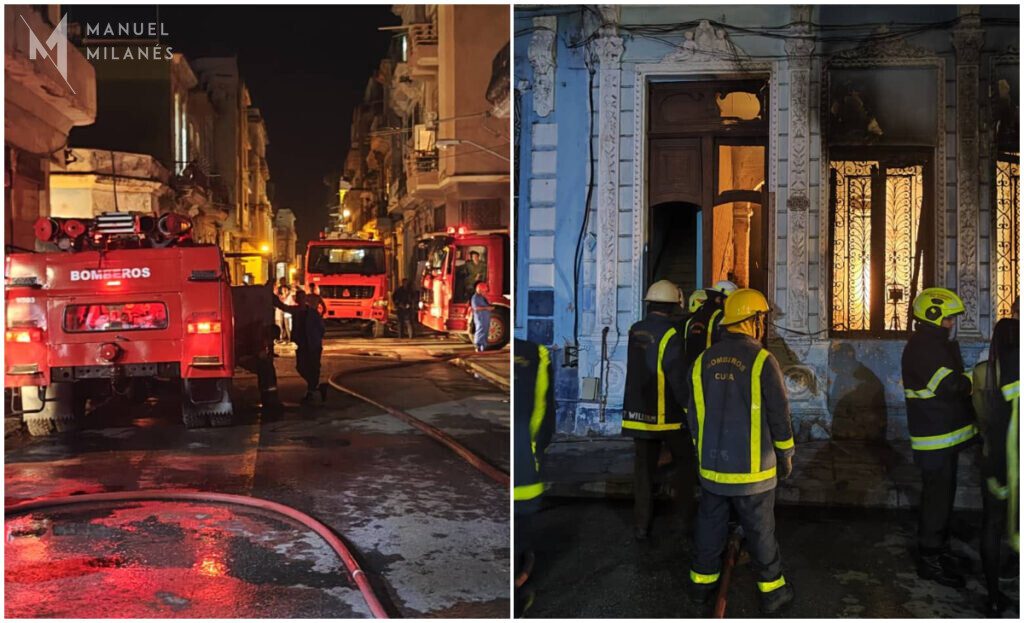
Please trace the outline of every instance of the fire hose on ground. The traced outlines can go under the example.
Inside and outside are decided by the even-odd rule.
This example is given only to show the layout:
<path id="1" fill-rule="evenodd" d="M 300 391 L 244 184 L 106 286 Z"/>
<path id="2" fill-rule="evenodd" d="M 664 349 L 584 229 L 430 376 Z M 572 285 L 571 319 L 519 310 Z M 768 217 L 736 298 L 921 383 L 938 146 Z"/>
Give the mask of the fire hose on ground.
<path id="1" fill-rule="evenodd" d="M 713 618 L 725 618 L 725 612 L 727 604 L 728 591 L 732 572 L 739 555 L 741 538 L 739 534 L 736 530 L 732 530 L 729 537 L 724 563 L 721 575 L 721 580 L 718 592 L 716 596 L 713 614 Z"/>
<path id="2" fill-rule="evenodd" d="M 384 404 L 340 383 L 339 379 L 343 373 L 336 373 L 329 379 L 329 384 L 335 389 L 378 408 L 426 434 L 447 447 L 473 467 L 506 489 L 510 486 L 510 478 L 508 474 L 495 467 L 440 429 L 402 410 Z M 355 373 L 362 373 L 401 368 L 450 361 L 455 359 L 472 357 L 483 353 L 470 353 L 466 354 L 452 354 L 428 360 L 403 361 L 358 369 Z"/>
<path id="3" fill-rule="evenodd" d="M 142 501 L 176 501 L 231 504 L 276 513 L 298 522 L 317 534 L 334 550 L 345 566 L 352 581 L 356 586 L 374 618 L 389 618 L 387 612 L 374 592 L 366 575 L 346 545 L 328 526 L 297 509 L 272 501 L 246 496 L 222 493 L 190 491 L 158 490 L 154 491 L 129 491 L 87 494 L 32 500 L 4 507 L 7 516 L 73 505 L 96 503 L 118 503 Z"/>

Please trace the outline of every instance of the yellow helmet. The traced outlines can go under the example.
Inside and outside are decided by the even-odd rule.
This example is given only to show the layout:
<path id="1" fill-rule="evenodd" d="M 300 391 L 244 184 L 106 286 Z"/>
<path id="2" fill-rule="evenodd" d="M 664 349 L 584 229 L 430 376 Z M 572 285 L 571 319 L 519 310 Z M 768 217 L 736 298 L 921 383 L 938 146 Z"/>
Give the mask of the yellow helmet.
<path id="1" fill-rule="evenodd" d="M 678 287 L 670 281 L 662 279 L 650 285 L 644 300 L 648 302 L 657 302 L 682 304 L 682 294 Z"/>
<path id="2" fill-rule="evenodd" d="M 755 316 L 769 312 L 770 308 L 764 295 L 755 289 L 743 288 L 735 291 L 725 299 L 724 314 L 721 323 L 727 325 L 738 323 Z"/>
<path id="3" fill-rule="evenodd" d="M 706 300 L 707 300 L 708 296 L 706 291 L 702 289 L 698 289 L 692 293 L 689 299 L 688 308 L 690 313 L 695 313 Z"/>
<path id="4" fill-rule="evenodd" d="M 957 294 L 945 288 L 934 287 L 922 290 L 913 301 L 913 317 L 922 322 L 936 326 L 941 326 L 942 320 L 965 313 L 965 307 L 963 302 Z"/>

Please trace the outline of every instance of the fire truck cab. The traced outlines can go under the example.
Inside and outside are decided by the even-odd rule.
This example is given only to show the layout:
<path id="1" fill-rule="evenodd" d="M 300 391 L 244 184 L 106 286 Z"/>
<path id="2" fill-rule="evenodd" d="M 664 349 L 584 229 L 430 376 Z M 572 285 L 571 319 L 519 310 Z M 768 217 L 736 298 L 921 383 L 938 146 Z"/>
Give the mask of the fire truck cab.
<path id="1" fill-rule="evenodd" d="M 182 388 L 182 418 L 187 427 L 230 425 L 233 411 L 230 391 L 235 365 L 234 333 L 235 327 L 230 281 L 221 251 L 214 245 L 192 245 L 189 234 L 191 222 L 173 213 L 159 217 L 130 213 L 107 213 L 90 220 L 42 218 L 36 223 L 36 234 L 46 252 L 9 253 L 6 258 L 5 386 L 11 390 L 11 412 L 22 413 L 32 436 L 76 429 L 88 401 L 113 394 L 144 399 L 157 380 L 168 381 Z"/>
<path id="2" fill-rule="evenodd" d="M 333 234 L 308 243 L 305 258 L 305 279 L 308 289 L 314 284 L 319 286 L 320 294 L 326 305 L 325 320 L 362 323 L 368 326 L 373 337 L 380 337 L 384 335 L 389 316 L 389 294 L 385 246 L 382 241 Z"/>
<path id="3" fill-rule="evenodd" d="M 510 334 L 509 239 L 507 231 L 487 231 L 471 232 L 463 227 L 450 227 L 445 234 L 438 234 L 424 238 L 420 243 L 426 247 L 426 260 L 423 272 L 418 322 L 434 330 L 471 337 L 474 331 L 470 300 L 478 281 L 487 282 L 490 292 L 487 299 L 495 309 L 491 314 L 488 332 L 488 348 L 499 348 L 508 343 Z"/>

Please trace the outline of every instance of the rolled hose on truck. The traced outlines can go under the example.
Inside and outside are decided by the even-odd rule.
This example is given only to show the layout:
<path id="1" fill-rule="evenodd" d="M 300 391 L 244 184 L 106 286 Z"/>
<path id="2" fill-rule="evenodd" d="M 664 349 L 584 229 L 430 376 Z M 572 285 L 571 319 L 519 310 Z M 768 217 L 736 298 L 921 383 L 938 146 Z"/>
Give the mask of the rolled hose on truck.
<path id="1" fill-rule="evenodd" d="M 272 501 L 246 496 L 222 493 L 189 491 L 161 490 L 150 491 L 142 490 L 86 494 L 32 500 L 4 507 L 7 517 L 46 509 L 93 503 L 120 503 L 142 501 L 176 501 L 230 504 L 272 512 L 293 519 L 317 534 L 334 550 L 345 566 L 351 579 L 358 589 L 374 618 L 390 618 L 373 590 L 365 573 L 343 541 L 325 524 L 297 509 Z"/>
<path id="2" fill-rule="evenodd" d="M 445 432 L 404 411 L 384 404 L 341 384 L 339 380 L 343 373 L 337 373 L 329 379 L 329 384 L 335 389 L 378 408 L 416 428 L 447 447 L 473 467 L 503 487 L 507 488 L 511 485 L 509 475 L 489 463 L 484 459 L 467 448 Z M 363 373 L 450 361 L 456 359 L 474 357 L 485 353 L 467 353 L 446 355 L 429 360 L 404 361 L 363 368 L 354 372 L 359 374 Z"/>

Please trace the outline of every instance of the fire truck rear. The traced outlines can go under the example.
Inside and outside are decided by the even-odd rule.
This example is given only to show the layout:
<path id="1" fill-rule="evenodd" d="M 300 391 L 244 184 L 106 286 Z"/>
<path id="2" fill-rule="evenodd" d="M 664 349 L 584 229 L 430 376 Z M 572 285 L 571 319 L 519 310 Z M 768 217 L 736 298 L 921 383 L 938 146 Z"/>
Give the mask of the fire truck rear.
<path id="1" fill-rule="evenodd" d="M 231 384 L 235 363 L 232 294 L 223 256 L 215 245 L 191 245 L 189 220 L 174 214 L 159 217 L 129 213 L 106 213 L 92 220 L 41 218 L 36 225 L 36 235 L 48 252 L 8 254 L 5 267 L 6 305 L 5 356 L 5 387 L 11 389 L 11 411 L 23 414 L 31 435 L 76 429 L 89 401 L 115 395 L 144 399 L 160 379 L 182 388 L 182 418 L 187 427 L 228 425 L 232 420 Z"/>
<path id="2" fill-rule="evenodd" d="M 389 295 L 385 249 L 383 241 L 335 236 L 309 242 L 307 247 L 305 277 L 307 285 L 317 284 L 327 309 L 325 319 L 329 320 L 361 322 L 369 326 L 372 337 L 380 337 L 384 335 L 389 313 L 388 305 Z"/>
<path id="3" fill-rule="evenodd" d="M 476 283 L 483 280 L 489 287 L 488 301 L 495 308 L 491 314 L 487 340 L 489 348 L 499 348 L 509 342 L 510 301 L 509 240 L 507 231 L 470 231 L 463 227 L 449 227 L 446 233 L 430 236 L 420 242 L 425 251 L 425 265 L 422 278 L 419 317 L 420 323 L 434 330 L 452 333 L 471 338 L 474 328 L 470 302 Z"/>

